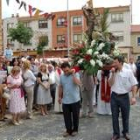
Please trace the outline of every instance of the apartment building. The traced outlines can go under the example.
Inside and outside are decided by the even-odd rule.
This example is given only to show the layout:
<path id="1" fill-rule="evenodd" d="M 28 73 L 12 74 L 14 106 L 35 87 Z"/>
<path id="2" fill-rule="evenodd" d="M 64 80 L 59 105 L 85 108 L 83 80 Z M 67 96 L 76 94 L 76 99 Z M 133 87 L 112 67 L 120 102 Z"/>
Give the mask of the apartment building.
<path id="1" fill-rule="evenodd" d="M 39 36 L 42 34 L 47 35 L 49 39 L 49 43 L 47 47 L 45 48 L 48 48 L 48 51 L 45 51 L 45 56 L 48 57 L 55 56 L 59 57 L 58 56 L 62 57 L 68 55 L 69 50 L 72 48 L 77 47 L 77 45 L 82 39 L 82 34 L 86 31 L 87 27 L 86 24 L 86 20 L 83 14 L 83 10 L 72 10 L 68 11 L 64 11 L 54 12 L 51 14 L 55 14 L 55 19 L 46 21 L 44 17 L 37 17 L 39 18 L 33 17 L 17 17 L 17 21 L 12 19 L 11 17 L 6 23 L 5 20 L 7 19 L 4 19 L 3 23 L 5 27 L 11 22 L 9 20 L 13 22 L 21 21 L 25 23 L 27 27 L 31 27 L 34 31 L 34 35 L 31 41 L 31 44 L 27 46 L 23 46 L 25 50 L 29 49 L 31 50 L 35 50 L 37 46 Z M 109 26 L 108 31 L 112 32 L 117 38 L 116 43 L 116 45 L 120 47 L 121 52 L 127 56 L 128 58 L 131 53 L 130 35 L 131 29 L 131 24 L 130 26 L 131 21 L 130 10 L 130 6 L 120 6 L 118 7 L 109 7 L 109 13 L 108 22 Z M 18 46 L 15 41 L 14 44 L 14 48 L 13 46 L 14 51 L 18 51 Z M 3 33 L 5 37 L 7 34 L 7 29 L 4 28 L 4 32 Z M 102 8 L 95 8 L 96 11 L 101 11 L 104 9 Z M 8 39 L 4 38 L 5 45 L 6 44 L 8 43 Z"/>
<path id="2" fill-rule="evenodd" d="M 9 43 L 10 45 L 12 50 L 16 50 L 19 49 L 18 44 L 19 46 L 18 42 L 14 41 L 16 42 L 12 42 L 8 36 L 8 30 L 11 28 L 16 28 L 16 26 L 18 22 L 18 18 L 16 16 L 15 18 L 13 14 L 11 18 L 7 18 L 3 20 L 3 45 L 5 49 Z"/>
<path id="3" fill-rule="evenodd" d="M 17 14 L 15 17 L 13 14 L 11 18 L 7 18 L 3 20 L 3 32 L 4 48 L 6 48 L 7 44 L 10 44 L 11 48 L 13 49 L 14 53 L 18 55 L 18 53 L 20 50 L 19 46 L 21 45 L 16 41 L 11 42 L 9 37 L 8 36 L 8 29 L 16 27 L 17 23 L 19 22 L 23 22 L 26 27 L 28 27 L 32 28 L 33 32 L 33 36 L 29 44 L 22 46 L 22 52 L 28 52 L 30 54 L 36 54 L 36 49 L 39 42 L 39 40 L 42 36 L 48 38 L 48 46 L 46 46 L 44 50 L 45 50 L 49 49 L 52 45 L 52 21 L 50 20 L 46 20 L 46 18 L 42 16 L 36 17 L 19 17 Z"/>
<path id="4" fill-rule="evenodd" d="M 130 56 L 132 52 L 131 39 L 131 21 L 130 6 L 121 6 L 117 7 L 112 7 L 108 9 L 110 9 L 109 11 L 110 13 L 108 19 L 109 27 L 109 31 L 113 33 L 117 38 L 116 44 L 124 55 L 127 57 L 125 58 L 129 58 L 129 56 Z"/>
<path id="5" fill-rule="evenodd" d="M 53 48 L 58 49 L 63 48 L 67 48 L 68 42 L 68 38 L 70 42 L 70 46 L 68 47 L 73 47 L 74 45 L 82 40 L 82 35 L 86 29 L 86 22 L 84 17 L 83 12 L 82 10 L 72 10 L 74 11 L 69 11 L 69 13 L 66 12 L 68 11 L 54 12 L 56 13 L 52 13 L 56 15 L 56 16 L 52 23 L 52 27 L 53 43 Z M 69 18 L 68 19 L 67 17 L 67 13 L 69 16 Z M 69 35 L 68 32 L 68 26 L 69 28 Z M 69 19 L 69 22 L 68 20 Z"/>
<path id="6" fill-rule="evenodd" d="M 135 56 L 135 60 L 140 59 L 140 25 L 132 25 L 131 28 L 131 45 L 133 48 L 133 55 Z"/>
<path id="7" fill-rule="evenodd" d="M 68 36 L 69 38 L 69 47 L 71 48 L 73 47 L 82 40 L 82 33 L 85 32 L 86 28 L 86 23 L 84 15 L 82 10 L 72 10 L 74 11 L 69 11 L 69 21 L 67 21 L 67 11 L 55 12 L 56 17 L 52 22 L 52 30 L 53 40 L 52 47 L 56 49 L 56 50 L 63 49 L 67 49 L 68 47 Z M 132 48 L 130 42 L 131 23 L 130 12 L 130 6 L 121 6 L 117 7 L 109 7 L 109 11 L 108 22 L 109 26 L 108 31 L 112 32 L 116 37 L 116 44 L 120 49 L 122 53 L 127 56 L 128 58 L 131 53 Z M 103 8 L 95 8 L 95 11 L 103 12 Z M 69 35 L 68 32 L 68 23 L 69 25 Z"/>

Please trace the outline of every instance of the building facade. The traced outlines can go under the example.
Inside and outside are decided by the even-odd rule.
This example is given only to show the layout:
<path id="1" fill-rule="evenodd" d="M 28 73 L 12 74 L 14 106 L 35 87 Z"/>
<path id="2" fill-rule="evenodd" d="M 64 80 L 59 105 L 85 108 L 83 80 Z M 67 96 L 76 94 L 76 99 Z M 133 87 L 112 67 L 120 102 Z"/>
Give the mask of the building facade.
<path id="1" fill-rule="evenodd" d="M 52 22 L 52 30 L 53 40 L 52 47 L 59 50 L 60 49 L 68 49 L 68 43 L 69 45 L 69 47 L 72 48 L 76 46 L 82 39 L 82 35 L 86 30 L 86 21 L 82 10 L 72 10 L 74 11 L 69 11 L 69 18 L 67 18 L 67 11 L 60 12 L 56 12 L 54 13 L 56 16 L 54 20 Z M 116 37 L 116 44 L 124 55 L 125 55 L 128 59 L 132 52 L 132 51 L 130 35 L 131 33 L 131 21 L 130 10 L 130 6 L 121 6 L 117 7 L 110 7 L 109 9 L 109 13 L 107 21 L 109 25 L 108 30 L 108 31 L 113 33 Z M 105 9 L 103 8 L 95 8 L 95 11 L 97 11 L 101 13 Z M 67 33 L 68 31 L 68 26 L 69 28 L 69 34 Z M 68 42 L 68 36 L 69 37 L 69 44 Z M 66 20 L 69 19 L 69 21 Z M 69 27 L 68 25 L 69 23 Z"/>
<path id="2" fill-rule="evenodd" d="M 133 54 L 135 58 L 135 60 L 139 59 L 140 61 L 140 25 L 132 25 L 131 28 L 131 44 L 133 47 Z"/>
<path id="3" fill-rule="evenodd" d="M 76 45 L 75 44 L 80 42 L 82 39 L 82 35 L 86 29 L 86 25 L 84 16 L 82 10 L 72 10 L 74 11 L 69 11 L 69 13 L 66 12 L 68 11 L 64 11 L 52 13 L 56 15 L 55 18 L 52 23 L 52 28 L 53 42 L 52 47 L 57 49 L 62 48 L 67 48 L 68 46 L 68 39 L 70 43 L 69 44 L 70 46 L 68 47 L 72 47 Z M 68 26 L 69 28 L 69 35 L 68 32 Z M 67 13 L 69 17 L 68 19 L 67 17 Z"/>
<path id="4" fill-rule="evenodd" d="M 120 6 L 118 7 L 114 7 L 110 8 L 109 12 L 110 12 L 108 19 L 109 27 L 109 31 L 113 33 L 113 35 L 115 35 L 117 39 L 116 40 L 116 44 L 119 48 L 122 54 L 123 53 L 126 57 L 128 59 L 132 52 L 131 39 L 131 21 L 130 6 Z"/>
<path id="5" fill-rule="evenodd" d="M 68 55 L 69 51 L 73 48 L 78 46 L 78 45 L 82 40 L 83 34 L 86 30 L 87 28 L 86 24 L 86 20 L 83 14 L 83 10 L 72 10 L 68 11 L 54 12 L 52 14 L 56 15 L 54 16 L 56 17 L 52 20 L 46 20 L 45 18 L 41 17 L 35 18 L 37 17 L 17 17 L 17 21 L 10 18 L 7 22 L 5 22 L 6 18 L 3 23 L 7 25 L 2 25 L 5 26 L 5 29 L 8 24 L 10 19 L 14 22 L 22 21 L 27 27 L 31 27 L 34 31 L 34 35 L 31 41 L 31 44 L 27 46 L 24 46 L 25 51 L 31 49 L 29 50 L 35 51 L 36 48 L 38 43 L 39 37 L 41 35 L 47 35 L 49 39 L 49 43 L 47 47 L 45 48 L 48 48 L 48 51 L 45 51 L 45 56 L 59 56 L 63 57 Z M 131 25 L 130 6 L 120 6 L 118 7 L 110 7 L 109 10 L 108 22 L 109 26 L 108 31 L 112 32 L 116 37 L 116 44 L 120 49 L 122 53 L 126 55 L 126 57 L 129 57 L 131 53 L 131 40 L 130 42 Z M 14 51 L 18 50 L 19 45 L 14 42 Z M 7 35 L 7 31 L 8 30 L 4 29 L 4 37 L 8 36 Z M 104 10 L 103 9 L 103 8 L 95 8 L 95 10 L 100 11 Z M 5 44 L 9 43 L 8 42 L 6 38 L 4 38 L 4 39 Z"/>
<path id="6" fill-rule="evenodd" d="M 18 44 L 15 40 L 15 42 L 12 42 L 8 36 L 8 30 L 11 28 L 15 28 L 18 22 L 18 18 L 13 16 L 11 18 L 7 18 L 3 20 L 3 45 L 5 49 L 9 43 L 10 45 L 12 50 L 15 50 L 13 51 L 17 50 L 17 47 L 19 50 Z"/>
<path id="7" fill-rule="evenodd" d="M 12 16 L 11 18 L 7 18 L 3 20 L 3 32 L 4 48 L 6 48 L 9 43 L 12 49 L 17 55 L 20 50 L 20 49 L 24 52 L 29 52 L 27 53 L 33 52 L 37 52 L 36 51 L 40 38 L 42 37 L 46 37 L 46 40 L 48 37 L 48 45 L 44 47 L 46 48 L 43 50 L 49 49 L 52 45 L 52 25 L 51 20 L 46 20 L 43 16 L 37 17 L 20 17 L 17 15 L 16 17 Z M 18 22 L 20 22 L 24 23 L 25 26 L 28 27 L 32 28 L 33 32 L 33 36 L 29 44 L 25 45 L 22 46 L 22 48 L 18 48 L 22 45 L 15 41 L 10 41 L 10 38 L 8 36 L 8 29 L 11 28 L 15 28 Z M 34 54 L 36 53 L 32 53 Z"/>

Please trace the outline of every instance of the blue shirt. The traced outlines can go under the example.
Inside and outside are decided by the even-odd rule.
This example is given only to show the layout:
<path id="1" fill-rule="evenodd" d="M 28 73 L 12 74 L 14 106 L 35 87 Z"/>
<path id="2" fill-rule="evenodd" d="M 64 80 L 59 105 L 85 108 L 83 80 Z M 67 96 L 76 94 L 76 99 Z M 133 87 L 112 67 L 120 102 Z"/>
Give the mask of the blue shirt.
<path id="1" fill-rule="evenodd" d="M 9 60 L 11 61 L 12 60 L 13 52 L 11 49 L 6 49 L 4 52 L 4 56 Z"/>
<path id="2" fill-rule="evenodd" d="M 63 90 L 63 94 L 62 103 L 67 104 L 75 103 L 79 101 L 80 101 L 80 93 L 79 86 L 73 82 L 73 80 L 72 75 L 66 75 L 64 74 L 60 76 L 60 85 L 62 86 Z M 75 76 L 76 78 L 80 79 L 80 77 L 78 73 L 76 73 Z"/>

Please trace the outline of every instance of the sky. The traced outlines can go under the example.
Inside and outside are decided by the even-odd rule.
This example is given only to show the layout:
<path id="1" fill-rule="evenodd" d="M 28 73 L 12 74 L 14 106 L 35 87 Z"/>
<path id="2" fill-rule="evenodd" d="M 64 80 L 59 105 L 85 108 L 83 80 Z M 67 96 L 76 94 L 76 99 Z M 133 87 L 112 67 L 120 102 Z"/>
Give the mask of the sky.
<path id="1" fill-rule="evenodd" d="M 67 10 L 67 1 L 68 3 L 68 9 L 71 10 L 77 9 L 81 9 L 82 6 L 86 4 L 87 0 L 21 0 L 27 3 L 29 5 L 31 5 L 45 12 L 51 13 L 49 12 L 63 11 Z M 29 16 L 28 9 L 25 13 L 25 11 L 23 7 L 19 10 L 19 4 L 15 1 L 17 0 L 10 0 L 9 6 L 7 6 L 6 0 L 2 0 L 2 18 L 11 17 L 12 13 L 16 15 L 18 12 L 20 16 Z M 131 4 L 131 0 L 92 0 L 93 2 L 93 7 L 109 7 L 120 6 L 129 5 Z M 138 11 L 139 11 L 140 5 L 140 0 L 132 0 L 132 20 L 133 24 L 140 24 L 140 15 Z"/>

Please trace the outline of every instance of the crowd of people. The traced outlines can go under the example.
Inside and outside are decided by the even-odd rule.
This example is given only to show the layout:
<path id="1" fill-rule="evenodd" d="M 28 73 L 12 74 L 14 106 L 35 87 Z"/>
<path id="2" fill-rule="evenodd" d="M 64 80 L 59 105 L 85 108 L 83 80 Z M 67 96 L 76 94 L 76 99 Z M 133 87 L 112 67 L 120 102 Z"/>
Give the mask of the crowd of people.
<path id="1" fill-rule="evenodd" d="M 5 57 L 0 58 L 0 118 L 2 121 L 5 117 L 6 109 L 7 107 L 12 116 L 12 121 L 13 125 L 19 125 L 23 123 L 21 120 L 21 114 L 26 111 L 26 118 L 31 120 L 34 116 L 33 109 L 37 109 L 41 115 L 45 116 L 49 114 L 49 109 L 54 110 L 54 112 L 63 112 L 64 120 L 66 131 L 62 136 L 66 137 L 70 135 L 74 136 L 78 134 L 79 118 L 90 118 L 94 117 L 95 113 L 95 107 L 98 114 L 103 115 L 112 115 L 113 133 L 112 140 L 116 140 L 120 138 L 120 133 L 118 117 L 119 119 L 119 112 L 121 111 L 122 115 L 123 125 L 123 135 L 126 140 L 129 140 L 129 120 L 130 104 L 136 104 L 136 98 L 135 98 L 140 86 L 140 63 L 134 63 L 133 57 L 131 57 L 129 63 L 125 63 L 123 56 L 119 56 L 114 58 L 114 62 L 113 67 L 109 70 L 104 69 L 98 71 L 97 75 L 90 75 L 84 70 L 76 70 L 75 67 L 71 67 L 70 62 L 62 62 L 48 61 L 45 59 L 38 59 L 34 57 L 27 57 L 8 59 Z M 129 98 L 129 94 L 132 93 L 130 100 Z M 6 94 L 10 94 L 7 98 Z"/>

